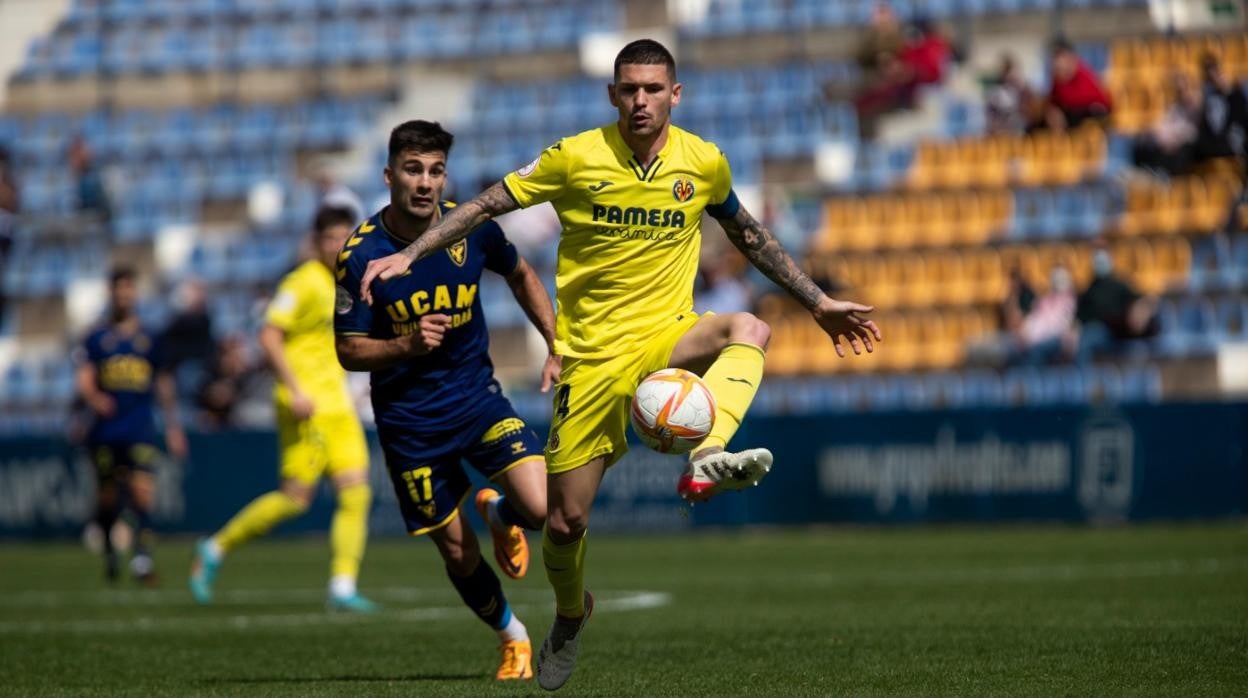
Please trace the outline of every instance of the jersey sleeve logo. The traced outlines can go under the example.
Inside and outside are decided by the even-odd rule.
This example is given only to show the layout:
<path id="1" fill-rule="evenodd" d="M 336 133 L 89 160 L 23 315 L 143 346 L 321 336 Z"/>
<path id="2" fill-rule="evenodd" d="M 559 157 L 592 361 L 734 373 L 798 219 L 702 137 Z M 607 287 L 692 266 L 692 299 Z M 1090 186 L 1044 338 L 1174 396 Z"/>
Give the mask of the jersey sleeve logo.
<path id="1" fill-rule="evenodd" d="M 676 201 L 681 203 L 689 201 L 694 196 L 695 190 L 692 180 L 677 178 L 673 185 L 672 192 Z"/>
<path id="2" fill-rule="evenodd" d="M 448 255 L 456 265 L 462 267 L 466 261 L 467 251 L 467 241 L 462 239 L 447 248 Z"/>
<path id="3" fill-rule="evenodd" d="M 336 286 L 335 305 L 335 312 L 341 315 L 349 313 L 353 306 L 353 300 L 348 290 L 342 286 Z"/>
<path id="4" fill-rule="evenodd" d="M 285 313 L 291 313 L 297 308 L 297 300 L 294 294 L 289 291 L 283 290 L 276 295 L 271 302 L 270 306 L 270 310 L 274 312 Z"/>
<path id="5" fill-rule="evenodd" d="M 530 175 L 536 168 L 540 160 L 540 154 L 539 157 L 534 159 L 529 163 L 518 169 L 516 173 L 519 177 L 524 178 Z"/>

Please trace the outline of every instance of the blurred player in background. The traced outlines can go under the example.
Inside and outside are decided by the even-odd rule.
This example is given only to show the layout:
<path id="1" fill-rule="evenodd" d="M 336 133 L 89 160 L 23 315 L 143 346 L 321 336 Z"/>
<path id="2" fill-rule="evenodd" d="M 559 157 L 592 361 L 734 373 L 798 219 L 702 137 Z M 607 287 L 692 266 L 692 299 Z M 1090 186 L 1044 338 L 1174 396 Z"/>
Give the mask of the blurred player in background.
<path id="1" fill-rule="evenodd" d="M 130 563 L 131 574 L 139 581 L 150 586 L 157 580 L 151 552 L 154 540 L 151 515 L 154 505 L 158 451 L 153 400 L 159 399 L 165 428 L 165 443 L 172 457 L 180 460 L 188 454 L 187 440 L 179 421 L 174 380 L 164 363 L 160 337 L 143 326 L 137 314 L 136 272 L 132 269 L 118 266 L 110 275 L 110 306 L 107 321 L 89 334 L 79 355 L 76 380 L 80 396 L 93 415 L 85 443 L 97 469 L 97 499 L 95 521 L 102 531 L 107 579 L 115 582 L 119 575 L 119 558 L 110 533 L 124 508 L 132 511 L 137 534 Z"/>
<path id="2" fill-rule="evenodd" d="M 337 507 L 330 530 L 331 558 L 328 606 L 331 611 L 374 612 L 377 605 L 358 593 L 357 580 L 367 538 L 367 525 L 372 497 L 368 479 L 368 451 L 364 433 L 349 396 L 345 373 L 335 360 L 333 335 L 334 273 L 336 258 L 356 222 L 349 209 L 323 208 L 314 219 L 313 248 L 317 255 L 290 272 L 281 282 L 267 312 L 258 340 L 276 376 L 275 397 L 281 455 L 281 487 L 252 501 L 214 535 L 197 543 L 190 580 L 190 589 L 199 603 L 211 602 L 215 577 L 226 553 L 305 511 L 313 500 L 318 480 L 328 474 L 337 492 Z"/>
<path id="3" fill-rule="evenodd" d="M 408 532 L 429 535 L 446 563 L 448 576 L 465 603 L 499 635 L 502 659 L 495 677 L 500 680 L 532 678 L 532 650 L 527 630 L 511 610 L 497 576 L 481 557 L 478 539 L 459 512 L 472 487 L 461 462 L 465 460 L 506 493 L 484 487 L 474 502 L 491 531 L 496 561 L 506 575 L 518 579 L 526 574 L 530 554 L 522 529 L 540 530 L 546 513 L 546 486 L 540 440 L 516 414 L 494 377 L 488 350 L 488 333 L 478 292 L 482 272 L 487 269 L 504 277 L 523 310 L 545 339 L 549 351 L 542 372 L 543 393 L 559 377 L 560 359 L 554 350 L 555 321 L 549 297 L 534 269 L 520 256 L 494 221 L 469 230 L 463 240 L 413 266 L 410 273 L 379 289 L 372 307 L 360 300 L 359 289 L 366 265 L 422 238 L 453 206 L 441 201 L 453 137 L 436 123 L 409 120 L 392 130 L 384 179 L 390 191 L 390 204 L 357 229 L 338 258 L 338 291 L 335 325 L 339 361 L 349 370 L 371 372 L 372 398 L 379 437 Z"/>
<path id="4" fill-rule="evenodd" d="M 547 201 L 553 202 L 563 226 L 557 265 L 558 339 L 554 349 L 566 359 L 555 395 L 554 420 L 546 449 L 550 506 L 543 544 L 544 564 L 556 594 L 557 616 L 538 660 L 538 683 L 552 691 L 565 683 L 574 668 L 579 632 L 592 611 L 592 598 L 584 589 L 585 536 L 591 506 L 606 468 L 625 453 L 629 402 L 640 379 L 664 367 L 685 368 L 703 375 L 718 404 L 713 430 L 691 457 L 676 489 L 688 501 L 702 501 L 721 491 L 741 489 L 757 483 L 771 467 L 772 455 L 765 448 L 729 453 L 725 449 L 759 388 L 770 327 L 749 313 L 699 317 L 691 307 L 704 211 L 718 220 L 732 242 L 752 264 L 803 304 L 830 337 L 838 354 L 844 356 L 843 337 L 857 355 L 881 337 L 873 322 L 861 317 L 873 308 L 829 298 L 803 273 L 770 232 L 737 202 L 726 157 L 713 145 L 670 124 L 670 112 L 682 96 L 671 53 L 654 40 L 630 42 L 617 56 L 609 98 L 619 112 L 619 122 L 558 141 L 532 162 L 458 208 L 404 250 L 369 264 L 358 288 L 364 299 L 390 297 L 413 263 L 459 241 L 494 216 Z"/>

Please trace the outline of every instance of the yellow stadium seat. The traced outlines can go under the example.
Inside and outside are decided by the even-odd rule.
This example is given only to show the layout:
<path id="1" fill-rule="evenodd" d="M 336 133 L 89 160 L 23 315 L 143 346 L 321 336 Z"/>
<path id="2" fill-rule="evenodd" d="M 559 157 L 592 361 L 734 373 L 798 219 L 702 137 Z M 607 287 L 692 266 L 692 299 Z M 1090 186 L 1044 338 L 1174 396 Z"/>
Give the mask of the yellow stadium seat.
<path id="1" fill-rule="evenodd" d="M 912 195 L 886 197 L 885 204 L 889 210 L 887 225 L 879 231 L 881 246 L 890 249 L 908 249 L 914 246 L 916 232 L 922 227 L 922 221 L 916 209 L 916 198 Z"/>
<path id="2" fill-rule="evenodd" d="M 926 263 L 922 255 L 915 253 L 899 255 L 899 267 L 900 273 L 897 279 L 897 285 L 899 289 L 899 299 L 902 304 L 909 307 L 928 307 L 932 302 L 927 273 Z"/>
<path id="3" fill-rule="evenodd" d="M 1053 158 L 1052 152 L 1054 147 L 1053 136 L 1046 132 L 1040 132 L 1027 137 L 1021 143 L 1014 170 L 1013 182 L 1019 186 L 1028 187 L 1040 186 L 1046 183 L 1047 170 L 1046 163 Z"/>
<path id="4" fill-rule="evenodd" d="M 915 158 L 907 177 L 907 185 L 914 189 L 923 190 L 932 188 L 937 185 L 936 177 L 939 172 L 949 166 L 947 150 L 939 144 L 933 143 L 923 143 L 918 147 Z"/>
<path id="5" fill-rule="evenodd" d="M 848 209 L 846 227 L 842 244 L 842 249 L 853 250 L 865 250 L 872 249 L 875 245 L 866 202 L 858 197 L 845 201 Z"/>
<path id="6" fill-rule="evenodd" d="M 1156 207 L 1144 221 L 1143 232 L 1153 234 L 1171 234 L 1179 232 L 1184 223 L 1192 194 L 1192 177 L 1173 180 L 1170 185 L 1159 190 L 1156 202 Z"/>
<path id="7" fill-rule="evenodd" d="M 1133 182 L 1127 186 L 1125 210 L 1114 227 L 1117 233 L 1128 236 L 1141 234 L 1149 225 L 1149 218 L 1158 205 L 1158 190 L 1152 183 Z"/>
<path id="8" fill-rule="evenodd" d="M 768 373 L 778 375 L 792 375 L 800 372 L 801 353 L 803 349 L 793 336 L 792 319 L 773 319 L 768 321 L 772 328 L 772 339 L 767 349 L 765 368 Z"/>
<path id="9" fill-rule="evenodd" d="M 1014 199 L 1013 195 L 1007 191 L 998 191 L 993 193 L 977 195 L 978 203 L 976 225 L 976 236 L 979 242 L 999 239 L 1004 235 L 1009 226 L 1013 215 Z"/>
<path id="10" fill-rule="evenodd" d="M 968 282 L 972 287 L 971 299 L 973 303 L 995 304 L 1004 297 L 1004 271 L 1006 264 L 1002 252 L 994 249 L 975 249 L 964 254 L 964 267 L 967 271 Z"/>
<path id="11" fill-rule="evenodd" d="M 927 259 L 929 282 L 934 305 L 958 305 L 965 302 L 957 297 L 953 283 L 964 274 L 960 254 L 950 251 L 933 251 L 925 253 Z"/>
<path id="12" fill-rule="evenodd" d="M 846 230 L 848 226 L 848 209 L 842 200 L 831 200 L 826 202 L 824 206 L 823 227 L 816 240 L 815 248 L 819 251 L 833 251 L 842 249 Z"/>
<path id="13" fill-rule="evenodd" d="M 919 223 L 914 242 L 915 244 L 927 247 L 934 247 L 945 246 L 952 240 L 954 223 L 951 211 L 948 204 L 950 195 L 945 193 L 936 193 L 923 196 L 915 201 Z"/>

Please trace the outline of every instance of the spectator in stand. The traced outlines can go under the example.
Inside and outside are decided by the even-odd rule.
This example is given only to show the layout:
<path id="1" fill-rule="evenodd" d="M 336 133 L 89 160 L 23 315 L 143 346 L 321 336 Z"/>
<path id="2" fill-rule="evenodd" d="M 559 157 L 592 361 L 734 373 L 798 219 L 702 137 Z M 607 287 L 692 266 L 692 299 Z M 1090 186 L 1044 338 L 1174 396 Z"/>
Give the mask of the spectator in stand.
<path id="1" fill-rule="evenodd" d="M 20 207 L 19 189 L 13 174 L 12 166 L 8 150 L 0 146 L 0 279 L 5 278 L 5 272 L 16 227 L 16 218 Z M 3 284 L 0 284 L 0 319 L 4 316 L 5 302 Z"/>
<path id="2" fill-rule="evenodd" d="M 1045 120 L 1045 126 L 1051 130 L 1062 131 L 1076 128 L 1083 123 L 1090 120 L 1099 121 L 1108 116 L 1112 109 L 1112 99 L 1095 74 L 1080 58 L 1070 43 L 1059 39 L 1053 43 L 1051 67 L 1052 80 Z"/>
<path id="3" fill-rule="evenodd" d="M 1248 138 L 1248 100 L 1242 87 L 1230 79 L 1223 71 L 1216 56 L 1207 53 L 1202 59 L 1203 98 L 1200 110 L 1199 127 L 1195 145 L 1195 158 L 1201 162 L 1217 159 L 1245 156 L 1245 143 Z"/>
<path id="4" fill-rule="evenodd" d="M 1036 299 L 1036 294 L 1024 277 L 1021 268 L 1015 267 L 1010 270 L 1007 279 L 1007 294 L 999 306 L 998 311 L 1000 326 L 1007 331 L 1012 333 L 1018 330 L 1027 314 L 1031 312 Z"/>
<path id="5" fill-rule="evenodd" d="M 353 219 L 359 222 L 364 220 L 364 206 L 358 195 L 344 184 L 338 181 L 329 162 L 321 162 L 316 165 L 312 179 L 318 195 L 317 209 L 332 208 L 338 208 L 345 209 L 351 212 Z"/>
<path id="6" fill-rule="evenodd" d="M 903 65 L 909 77 L 908 83 L 911 89 L 922 85 L 939 84 L 943 81 L 946 67 L 952 55 L 952 46 L 937 25 L 927 18 L 916 18 L 907 41 L 898 55 L 899 60 Z"/>
<path id="7" fill-rule="evenodd" d="M 226 428 L 234 424 L 235 410 L 248 392 L 248 384 L 256 377 L 257 369 L 249 358 L 246 345 L 240 336 L 230 336 L 221 343 L 207 379 L 201 388 L 198 397 L 202 426 L 212 429 Z"/>
<path id="8" fill-rule="evenodd" d="M 176 312 L 166 329 L 164 337 L 165 356 L 178 384 L 180 394 L 193 394 L 195 387 L 201 385 L 217 353 L 216 341 L 213 335 L 211 318 L 207 308 L 204 285 L 198 279 L 189 279 L 180 286 L 175 295 Z"/>
<path id="9" fill-rule="evenodd" d="M 952 52 L 951 45 L 936 25 L 926 19 L 918 19 L 907 33 L 905 40 L 892 51 L 879 51 L 876 56 L 873 69 L 865 74 L 862 88 L 854 100 L 858 114 L 860 129 L 864 138 L 873 138 L 879 117 L 896 110 L 913 107 L 917 89 L 922 85 L 938 84 L 943 80 L 945 68 Z M 869 37 L 864 45 L 871 51 L 879 45 L 890 45 Z M 891 17 L 891 9 L 886 15 Z"/>
<path id="10" fill-rule="evenodd" d="M 1037 298 L 1012 334 L 1013 344 L 1011 354 L 1011 363 L 1035 366 L 1050 364 L 1062 357 L 1073 355 L 1077 338 L 1074 332 L 1074 322 L 1077 303 L 1070 271 L 1060 265 L 1055 265 L 1050 272 L 1050 285 L 1047 293 Z"/>
<path id="11" fill-rule="evenodd" d="M 1173 100 L 1160 121 L 1146 133 L 1137 138 L 1133 146 L 1133 161 L 1136 166 L 1169 175 L 1185 174 L 1190 168 L 1195 149 L 1202 109 L 1200 92 L 1184 73 L 1176 73 L 1173 79 Z"/>
<path id="12" fill-rule="evenodd" d="M 1104 243 L 1097 243 L 1092 257 L 1094 277 L 1088 288 L 1079 296 L 1076 311 L 1076 318 L 1079 324 L 1077 358 L 1080 364 L 1090 362 L 1095 356 L 1118 351 L 1126 341 L 1155 336 L 1159 330 L 1156 299 L 1144 296 L 1131 287 L 1126 281 L 1115 275 L 1112 257 Z"/>
<path id="13" fill-rule="evenodd" d="M 1028 125 L 1035 120 L 1035 111 L 1036 95 L 1024 78 L 1014 56 L 1010 54 L 1003 54 L 997 74 L 986 80 L 987 131 L 994 135 L 1018 135 L 1023 133 Z"/>
<path id="14" fill-rule="evenodd" d="M 997 307 L 999 329 L 971 339 L 967 346 L 966 361 L 967 365 L 999 367 L 1010 362 L 1019 360 L 1018 337 L 1026 317 L 1031 313 L 1036 302 L 1036 294 L 1018 266 L 1008 272 L 1006 294 Z"/>
<path id="15" fill-rule="evenodd" d="M 864 82 L 869 83 L 882 82 L 886 71 L 895 61 L 905 42 L 902 28 L 889 2 L 880 1 L 875 3 L 870 22 L 855 53 L 856 62 L 861 71 Z"/>
<path id="16" fill-rule="evenodd" d="M 75 179 L 77 192 L 77 211 L 97 217 L 106 224 L 111 220 L 111 206 L 102 173 L 96 163 L 91 149 L 82 137 L 76 137 L 71 143 L 68 156 L 69 165 Z"/>
<path id="17" fill-rule="evenodd" d="M 744 261 L 735 250 L 725 250 L 719 253 L 704 257 L 699 266 L 699 285 L 695 292 L 695 310 L 699 313 L 712 312 L 718 314 L 726 314 L 749 311 L 752 306 L 752 297 L 748 283 L 743 279 Z M 733 264 L 739 260 L 741 264 Z"/>

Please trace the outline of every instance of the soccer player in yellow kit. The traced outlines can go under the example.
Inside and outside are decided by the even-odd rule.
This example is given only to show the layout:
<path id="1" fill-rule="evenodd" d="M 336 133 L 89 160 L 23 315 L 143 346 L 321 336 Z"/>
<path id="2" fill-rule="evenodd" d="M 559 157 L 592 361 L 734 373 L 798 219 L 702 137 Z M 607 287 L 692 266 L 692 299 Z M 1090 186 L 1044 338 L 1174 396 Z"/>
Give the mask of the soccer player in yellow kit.
<path id="1" fill-rule="evenodd" d="M 398 278 L 417 260 L 456 241 L 484 221 L 520 207 L 551 201 L 562 222 L 556 279 L 557 353 L 565 357 L 555 396 L 553 423 L 547 445 L 548 515 L 543 541 L 544 563 L 556 596 L 557 617 L 538 656 L 538 683 L 551 691 L 563 685 L 574 669 L 580 631 L 592 610 L 592 597 L 584 589 L 585 535 L 592 503 L 606 468 L 624 454 L 629 402 L 637 384 L 649 373 L 665 367 L 687 368 L 702 375 L 717 400 L 714 430 L 692 455 L 676 489 L 688 501 L 702 501 L 722 491 L 742 489 L 757 483 L 770 468 L 772 457 L 768 450 L 725 451 L 759 386 L 770 328 L 750 313 L 697 316 L 691 308 L 704 210 L 718 220 L 729 238 L 751 263 L 806 307 L 843 357 L 845 341 L 856 355 L 882 339 L 876 324 L 864 317 L 872 307 L 829 298 L 803 273 L 774 237 L 736 200 L 727 159 L 715 146 L 670 124 L 670 111 L 682 98 L 672 55 L 660 43 L 645 39 L 629 43 L 617 56 L 609 96 L 619 115 L 618 122 L 561 140 L 530 163 L 456 209 L 402 252 L 370 262 L 361 284 L 361 297 L 371 299 L 371 283 Z"/>
<path id="2" fill-rule="evenodd" d="M 329 610 L 370 613 L 377 607 L 358 592 L 356 582 L 367 539 L 367 523 L 372 497 L 368 479 L 368 448 L 348 391 L 345 372 L 337 363 L 333 325 L 336 289 L 334 273 L 338 255 L 356 222 L 346 209 L 324 208 L 315 217 L 313 238 L 316 255 L 285 276 L 269 306 L 259 342 L 276 375 L 275 396 L 281 457 L 281 487 L 254 500 L 231 519 L 218 533 L 197 543 L 190 581 L 191 591 L 199 603 L 210 603 L 216 574 L 225 554 L 251 539 L 264 534 L 279 523 L 304 513 L 313 499 L 317 482 L 328 473 L 337 492 L 337 508 L 331 524 L 331 575 L 328 600 Z"/>

